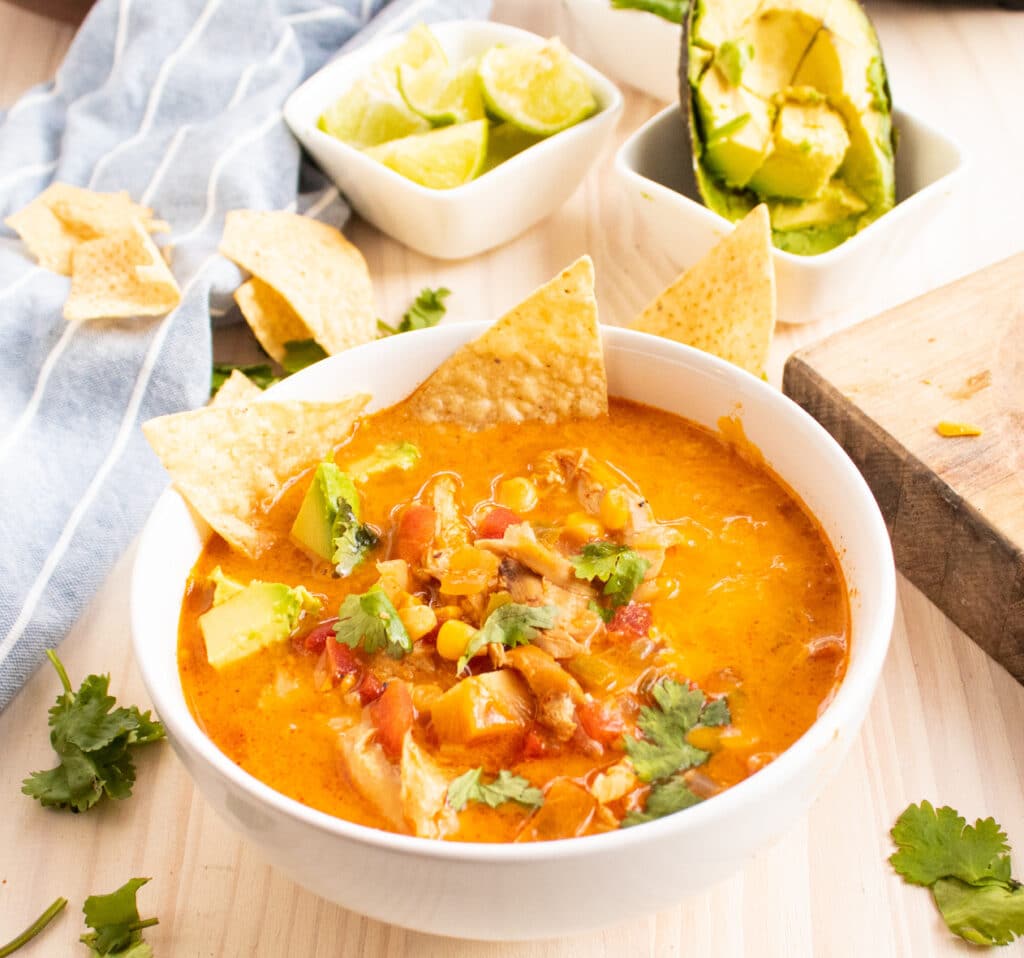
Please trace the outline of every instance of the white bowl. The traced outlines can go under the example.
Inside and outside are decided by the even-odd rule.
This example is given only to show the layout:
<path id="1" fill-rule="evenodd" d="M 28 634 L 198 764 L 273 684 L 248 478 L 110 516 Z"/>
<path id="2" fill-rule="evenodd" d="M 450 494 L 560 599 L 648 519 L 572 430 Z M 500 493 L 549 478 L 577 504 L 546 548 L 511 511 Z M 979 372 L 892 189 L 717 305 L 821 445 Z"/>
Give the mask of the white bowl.
<path id="1" fill-rule="evenodd" d="M 575 34 L 582 42 L 580 52 L 616 80 L 629 85 L 663 102 L 674 102 L 679 98 L 678 65 L 682 41 L 682 27 L 645 11 L 612 8 L 611 0 L 562 0 L 572 19 Z"/>
<path id="2" fill-rule="evenodd" d="M 159 500 L 141 538 L 131 584 L 131 619 L 134 649 L 145 683 L 171 742 L 199 789 L 217 812 L 280 869 L 317 894 L 373 918 L 427 932 L 458 937 L 507 940 L 558 936 L 605 926 L 672 906 L 741 867 L 757 850 L 781 836 L 803 814 L 843 760 L 860 729 L 886 655 L 894 613 L 895 575 L 888 535 L 872 494 L 851 461 L 831 437 L 793 402 L 750 375 L 707 354 L 643 333 L 605 326 L 603 333 L 611 393 L 658 406 L 715 429 L 719 416 L 740 414 L 746 433 L 821 522 L 838 555 L 849 591 L 852 617 L 851 657 L 846 677 L 827 709 L 803 736 L 766 768 L 720 795 L 686 811 L 646 825 L 595 836 L 533 844 L 463 844 L 392 834 L 341 820 L 287 798 L 249 775 L 221 752 L 201 730 L 186 706 L 176 662 L 177 627 L 186 580 L 206 537 L 179 495 L 169 489 Z M 272 389 L 272 399 L 330 400 L 355 391 L 371 391 L 376 409 L 404 398 L 429 370 L 486 327 L 475 322 L 443 326 L 370 343 L 322 361 Z"/>
<path id="3" fill-rule="evenodd" d="M 856 314 L 861 293 L 876 286 L 882 276 L 895 274 L 901 261 L 918 246 L 916 240 L 932 218 L 946 205 L 964 169 L 964 153 L 956 142 L 907 111 L 894 110 L 894 123 L 898 132 L 896 159 L 897 206 L 836 248 L 814 256 L 802 256 L 776 249 L 773 253 L 777 278 L 778 318 L 785 323 L 803 323 L 831 319 L 846 319 Z M 691 265 L 734 228 L 732 223 L 703 205 L 694 178 L 690 140 L 685 119 L 677 104 L 664 109 L 630 136 L 616 154 L 615 167 L 646 238 L 681 269 Z"/>
<path id="4" fill-rule="evenodd" d="M 284 116 L 292 131 L 363 218 L 406 245 L 426 255 L 446 259 L 467 258 L 508 241 L 555 211 L 575 190 L 613 132 L 622 109 L 622 95 L 612 82 L 580 59 L 572 59 L 585 76 L 598 103 L 598 111 L 589 118 L 538 143 L 467 184 L 448 190 L 429 189 L 413 182 L 316 127 L 319 117 L 350 85 L 367 72 L 376 61 L 403 41 L 403 35 L 381 35 L 322 68 L 291 95 L 284 106 Z M 539 46 L 544 39 L 523 29 L 493 22 L 452 21 L 430 27 L 453 64 L 481 54 L 495 44 Z"/>

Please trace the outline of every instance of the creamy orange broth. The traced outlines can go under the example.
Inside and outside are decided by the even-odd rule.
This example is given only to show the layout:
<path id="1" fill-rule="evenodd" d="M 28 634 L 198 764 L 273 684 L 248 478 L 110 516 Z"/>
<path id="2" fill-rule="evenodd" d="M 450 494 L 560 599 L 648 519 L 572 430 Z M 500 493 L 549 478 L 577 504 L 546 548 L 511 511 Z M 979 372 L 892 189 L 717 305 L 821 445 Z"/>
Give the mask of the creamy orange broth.
<path id="1" fill-rule="evenodd" d="M 796 740 L 815 720 L 843 678 L 848 658 L 849 610 L 838 561 L 820 529 L 795 496 L 768 469 L 709 431 L 668 413 L 614 398 L 607 417 L 552 426 L 530 423 L 471 433 L 450 425 L 427 425 L 409 420 L 400 405 L 366 418 L 335 458 L 340 466 L 371 454 L 377 444 L 402 440 L 417 443 L 423 458 L 410 472 L 391 471 L 371 478 L 363 489 L 363 519 L 380 529 L 383 539 L 372 559 L 386 559 L 396 515 L 437 472 L 453 472 L 461 479 L 463 514 L 478 518 L 493 499 L 500 478 L 526 475 L 542 453 L 561 447 L 585 448 L 629 476 L 647 498 L 660 522 L 680 522 L 684 543 L 669 550 L 659 578 L 664 593 L 649 603 L 661 649 L 652 638 L 605 637 L 590 649 L 642 684 L 652 669 L 695 683 L 709 693 L 727 693 L 732 725 L 711 731 L 712 759 L 699 770 L 721 789 L 743 780 Z M 212 591 L 204 578 L 218 563 L 230 577 L 299 584 L 328 597 L 321 618 L 332 617 L 346 594 L 366 591 L 378 578 L 371 559 L 347 579 L 334 578 L 285 537 L 311 478 L 300 475 L 273 508 L 272 517 L 283 533 L 280 544 L 257 563 L 231 551 L 220 537 L 210 539 L 196 565 L 180 618 L 179 665 L 188 704 L 201 727 L 228 756 L 260 780 L 310 806 L 359 823 L 388 828 L 377 811 L 354 790 L 343 771 L 331 719 L 350 715 L 361 707 L 336 689 L 318 692 L 313 681 L 317 657 L 302 654 L 285 642 L 217 672 L 207 664 L 197 616 L 210 606 Z M 542 757 L 523 758 L 521 740 L 483 747 L 438 750 L 427 714 L 419 714 L 412 730 L 416 741 L 437 756 L 451 777 L 480 764 L 493 773 L 504 766 L 543 788 L 555 777 L 567 776 L 585 784 L 624 755 L 614 744 L 595 757 L 565 747 Z M 470 802 L 449 838 L 480 841 L 513 841 L 530 812 L 512 802 L 495 809 Z M 403 660 L 369 656 L 375 674 L 448 688 L 456 682 L 454 663 L 440 659 L 428 638 Z M 561 523 L 580 503 L 566 491 L 547 497 L 526 517 L 537 528 Z M 591 822 L 586 828 L 567 828 L 570 835 L 605 829 Z"/>

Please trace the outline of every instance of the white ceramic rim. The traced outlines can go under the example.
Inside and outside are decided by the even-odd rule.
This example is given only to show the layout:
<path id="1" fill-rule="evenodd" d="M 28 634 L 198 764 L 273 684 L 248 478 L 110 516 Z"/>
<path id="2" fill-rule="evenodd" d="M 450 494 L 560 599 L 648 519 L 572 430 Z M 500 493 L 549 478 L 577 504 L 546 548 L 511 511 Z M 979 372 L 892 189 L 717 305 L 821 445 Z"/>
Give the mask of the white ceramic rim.
<path id="1" fill-rule="evenodd" d="M 852 660 L 837 693 L 813 725 L 775 760 L 755 774 L 718 795 L 687 810 L 643 825 L 643 840 L 682 839 L 689 832 L 722 825 L 745 807 L 753 808 L 805 768 L 843 727 L 857 725 L 873 694 L 888 650 L 895 608 L 895 574 L 889 536 L 870 489 L 848 456 L 821 425 L 783 394 L 752 375 L 708 353 L 633 330 L 604 326 L 602 332 L 605 343 L 650 354 L 654 342 L 659 353 L 685 368 L 702 367 L 718 377 L 736 379 L 761 402 L 788 418 L 787 429 L 802 442 L 811 442 L 830 469 L 843 473 L 860 500 L 853 504 L 881 562 L 872 573 L 877 594 L 873 613 L 854 640 L 869 645 Z M 348 821 L 317 810 L 279 793 L 238 766 L 200 729 L 186 704 L 178 672 L 169 682 L 147 659 L 143 636 L 152 630 L 145 620 L 145 585 L 139 573 L 146 552 L 162 548 L 157 536 L 161 507 L 170 499 L 181 499 L 170 486 L 160 497 L 141 535 L 132 576 L 130 614 L 134 654 L 156 711 L 169 730 L 171 740 L 180 739 L 227 782 L 283 815 L 355 843 L 421 858 L 479 864 L 528 863 L 587 856 L 636 842 L 637 829 L 535 843 L 464 843 L 395 834 Z M 411 337 L 448 336 L 453 349 L 492 325 L 484 320 L 448 325 L 402 334 L 403 341 Z M 300 372 L 271 390 L 274 399 L 301 397 L 304 373 Z M 388 338 L 366 344 L 335 358 L 348 360 L 359 350 L 371 364 L 377 352 L 387 356 Z"/>
<path id="2" fill-rule="evenodd" d="M 965 171 L 967 164 L 966 153 L 959 142 L 911 111 L 900 108 L 893 108 L 894 126 L 898 129 L 901 118 L 935 137 L 946 141 L 958 157 L 956 166 L 945 175 L 933 181 L 895 204 L 893 208 L 839 245 L 822 253 L 804 256 L 773 247 L 773 256 L 783 263 L 809 271 L 820 271 L 842 262 L 853 255 L 893 222 L 893 218 L 908 215 L 933 192 L 959 178 Z M 666 120 L 669 115 L 683 110 L 679 104 L 669 104 L 628 136 L 615 153 L 614 167 L 619 177 L 680 206 L 684 206 L 696 213 L 719 234 L 730 231 L 736 224 L 692 198 L 645 176 L 626 161 L 626 155 L 634 148 L 637 141 L 646 135 L 651 128 Z"/>
<path id="3" fill-rule="evenodd" d="M 348 162 L 373 163 L 395 187 L 405 189 L 424 198 L 440 201 L 454 197 L 472 199 L 475 193 L 495 189 L 502 178 L 519 177 L 524 162 L 534 162 L 551 150 L 563 147 L 567 137 L 596 123 L 616 118 L 623 109 L 623 96 L 617 85 L 602 73 L 570 51 L 571 60 L 583 73 L 600 105 L 598 110 L 585 119 L 544 139 L 467 183 L 445 190 L 432 189 L 416 183 L 365 155 L 362 151 L 324 132 L 316 125 L 319 117 L 301 106 L 310 89 L 320 84 L 324 75 L 344 71 L 340 65 L 353 56 L 370 59 L 371 55 L 397 45 L 407 31 L 403 28 L 402 33 L 391 31 L 375 36 L 364 44 L 336 58 L 312 75 L 287 98 L 282 112 L 294 135 L 303 142 L 308 138 L 337 148 Z M 547 39 L 526 29 L 490 20 L 452 20 L 431 24 L 430 28 L 442 43 L 447 36 L 470 30 L 494 33 L 497 42 L 508 40 L 520 45 L 540 46 Z M 333 96 L 337 98 L 354 82 L 354 78 L 342 82 Z"/>

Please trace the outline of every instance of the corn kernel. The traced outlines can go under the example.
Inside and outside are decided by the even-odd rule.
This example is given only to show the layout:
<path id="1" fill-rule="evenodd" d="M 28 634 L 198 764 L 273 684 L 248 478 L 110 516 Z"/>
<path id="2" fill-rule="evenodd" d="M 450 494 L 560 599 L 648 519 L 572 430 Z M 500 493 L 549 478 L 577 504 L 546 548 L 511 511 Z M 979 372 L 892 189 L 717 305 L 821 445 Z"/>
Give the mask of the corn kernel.
<path id="1" fill-rule="evenodd" d="M 496 497 L 499 504 L 518 514 L 528 513 L 536 507 L 538 500 L 538 494 L 535 485 L 528 479 L 521 477 L 517 477 L 504 480 L 499 484 Z"/>
<path id="2" fill-rule="evenodd" d="M 583 543 L 599 538 L 603 535 L 604 529 L 598 520 L 584 512 L 572 512 L 568 517 L 563 530 L 566 537 L 574 542 Z"/>
<path id="3" fill-rule="evenodd" d="M 721 735 L 721 729 L 714 727 L 698 726 L 690 730 L 687 736 L 687 741 L 696 748 L 706 751 L 714 751 L 718 748 Z"/>
<path id="4" fill-rule="evenodd" d="M 398 614 L 411 640 L 416 641 L 421 638 L 437 626 L 437 617 L 433 609 L 427 605 L 417 604 L 411 604 L 397 610 Z"/>
<path id="5" fill-rule="evenodd" d="M 604 494 L 601 500 L 599 508 L 599 516 L 606 529 L 613 532 L 623 530 L 629 522 L 630 512 L 627 500 L 623 492 L 618 489 L 611 489 Z"/>
<path id="6" fill-rule="evenodd" d="M 443 658 L 452 661 L 457 661 L 463 654 L 470 640 L 477 630 L 465 622 L 455 619 L 451 619 L 443 623 L 438 633 L 436 642 L 438 654 Z"/>

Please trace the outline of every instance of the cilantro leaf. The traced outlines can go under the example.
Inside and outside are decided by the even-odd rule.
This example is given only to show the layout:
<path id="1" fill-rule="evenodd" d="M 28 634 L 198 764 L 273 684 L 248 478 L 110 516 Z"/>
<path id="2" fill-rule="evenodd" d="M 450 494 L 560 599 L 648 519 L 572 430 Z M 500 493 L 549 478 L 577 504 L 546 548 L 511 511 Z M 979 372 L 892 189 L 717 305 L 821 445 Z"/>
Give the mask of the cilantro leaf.
<path id="1" fill-rule="evenodd" d="M 59 897 L 23 932 L 6 944 L 0 945 L 0 958 L 5 958 L 15 952 L 28 943 L 45 929 L 45 927 L 67 906 L 67 898 Z"/>
<path id="2" fill-rule="evenodd" d="M 313 339 L 304 339 L 284 342 L 285 355 L 281 361 L 281 365 L 287 375 L 293 374 L 327 357 L 326 351 Z"/>
<path id="3" fill-rule="evenodd" d="M 708 701 L 702 691 L 667 678 L 653 687 L 652 691 L 657 707 L 642 707 L 637 724 L 644 736 L 641 740 L 628 735 L 622 741 L 641 781 L 650 782 L 669 777 L 676 773 L 703 764 L 711 754 L 692 745 L 686 739 L 687 733 L 699 724 L 723 725 L 730 721 L 727 705 Z M 702 721 L 706 712 L 711 722 Z"/>
<path id="4" fill-rule="evenodd" d="M 50 741 L 61 762 L 53 769 L 33 773 L 22 782 L 22 792 L 47 806 L 70 809 L 77 813 L 89 809 L 105 795 L 115 800 L 130 797 L 136 775 L 130 752 L 133 747 L 157 741 L 164 736 L 163 724 L 135 708 L 115 708 L 116 699 L 108 694 L 109 676 L 90 675 L 85 679 L 77 692 L 73 692 L 66 671 L 55 653 L 48 651 L 47 655 L 57 671 L 64 690 L 49 711 Z"/>
<path id="5" fill-rule="evenodd" d="M 628 603 L 634 591 L 642 581 L 650 562 L 628 547 L 605 540 L 600 540 L 586 544 L 581 553 L 570 560 L 574 566 L 577 577 L 588 581 L 598 579 L 606 584 L 602 594 L 610 598 L 613 608 Z"/>
<path id="6" fill-rule="evenodd" d="M 931 885 L 942 878 L 953 877 L 969 884 L 981 884 L 990 879 L 1000 882 L 1010 881 L 1010 862 L 1007 836 L 992 818 L 977 821 L 972 827 L 952 808 L 945 806 L 937 810 L 926 800 L 920 806 L 910 805 L 898 819 L 892 830 L 892 837 L 900 849 L 889 858 L 895 870 L 910 884 Z"/>
<path id="7" fill-rule="evenodd" d="M 588 603 L 588 610 L 594 612 L 600 616 L 603 622 L 607 625 L 611 620 L 615 614 L 613 609 L 605 609 L 595 600 L 591 599 Z"/>
<path id="8" fill-rule="evenodd" d="M 980 945 L 1008 945 L 1018 936 L 1024 936 L 1024 886 L 1012 882 L 1005 884 L 985 884 L 979 887 L 963 882 L 953 876 L 937 880 L 932 888 L 933 897 L 949 929 L 967 941 Z"/>
<path id="9" fill-rule="evenodd" d="M 497 643 L 509 648 L 527 644 L 535 638 L 539 630 L 551 628 L 554 624 L 557 608 L 551 605 L 537 607 L 515 603 L 507 603 L 496 609 L 489 615 L 481 629 L 471 638 L 457 664 L 457 673 L 461 673 L 471 659 L 485 646 L 492 643 Z"/>
<path id="10" fill-rule="evenodd" d="M 374 586 L 364 595 L 348 595 L 339 609 L 339 619 L 334 628 L 337 641 L 354 649 L 360 646 L 369 654 L 383 649 L 392 658 L 400 658 L 412 650 L 412 642 L 394 606 L 383 591 Z"/>
<path id="11" fill-rule="evenodd" d="M 332 540 L 334 551 L 331 560 L 339 577 L 347 577 L 364 560 L 366 556 L 379 542 L 379 537 L 370 526 L 360 523 L 356 511 L 351 501 L 340 495 L 337 500 L 337 512 L 332 525 Z"/>
<path id="12" fill-rule="evenodd" d="M 212 368 L 210 397 L 214 396 L 235 369 L 243 373 L 256 385 L 262 390 L 281 380 L 274 373 L 272 367 L 268 364 L 240 365 L 225 363 L 213 363 Z"/>
<path id="13" fill-rule="evenodd" d="M 654 14 L 674 24 L 682 24 L 688 5 L 688 0 L 611 0 L 612 7 L 616 9 L 632 9 Z"/>
<path id="14" fill-rule="evenodd" d="M 378 329 L 384 335 L 391 335 L 436 326 L 447 312 L 444 300 L 452 293 L 449 289 L 443 287 L 436 289 L 424 288 L 404 315 L 397 327 L 393 327 L 378 319 Z"/>
<path id="15" fill-rule="evenodd" d="M 532 786 L 527 779 L 516 775 L 506 769 L 502 769 L 490 784 L 481 783 L 483 769 L 479 767 L 470 770 L 458 777 L 449 784 L 447 792 L 447 803 L 456 811 L 461 811 L 469 801 L 479 802 L 495 808 L 506 802 L 512 801 L 529 808 L 539 808 L 543 803 L 543 794 L 541 790 Z"/>
<path id="16" fill-rule="evenodd" d="M 656 783 L 651 789 L 647 797 L 644 811 L 632 811 L 627 814 L 621 823 L 624 828 L 651 821 L 690 807 L 700 802 L 701 798 L 691 791 L 681 776 L 675 776 L 666 780 Z"/>
<path id="17" fill-rule="evenodd" d="M 134 877 L 110 894 L 87 897 L 83 907 L 86 925 L 93 929 L 92 933 L 83 934 L 79 939 L 89 947 L 94 956 L 104 956 L 117 953 L 122 956 L 130 955 L 134 958 L 148 958 L 152 953 L 150 948 L 142 939 L 142 929 L 159 923 L 157 918 L 140 919 L 136 901 L 137 891 L 151 879 Z"/>

